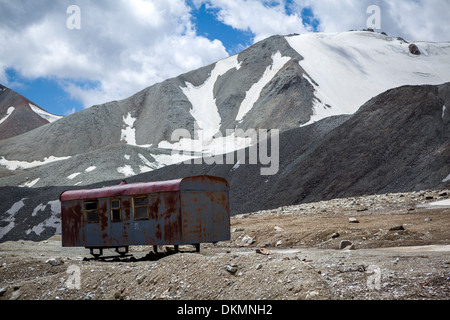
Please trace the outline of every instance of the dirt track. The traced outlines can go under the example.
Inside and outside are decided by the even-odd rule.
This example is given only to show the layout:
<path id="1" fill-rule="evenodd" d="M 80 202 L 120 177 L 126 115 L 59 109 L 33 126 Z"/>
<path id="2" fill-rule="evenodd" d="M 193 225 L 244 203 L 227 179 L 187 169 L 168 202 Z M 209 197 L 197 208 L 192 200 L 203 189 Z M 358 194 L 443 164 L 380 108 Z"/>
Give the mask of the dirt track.
<path id="1" fill-rule="evenodd" d="M 393 194 L 341 199 L 324 202 L 287 207 L 236 216 L 231 219 L 231 240 L 215 244 L 202 244 L 200 253 L 196 253 L 192 246 L 181 247 L 179 254 L 173 254 L 170 247 L 161 248 L 163 252 L 156 254 L 150 253 L 153 247 L 131 246 L 129 256 L 95 261 L 90 258 L 88 250 L 81 248 L 61 248 L 60 235 L 39 243 L 21 241 L 0 243 L 0 299 L 49 300 L 59 299 L 63 300 L 86 299 L 90 300 L 141 299 L 253 300 L 258 299 L 284 300 L 305 299 L 414 299 L 447 300 L 450 296 L 450 207 L 426 206 L 427 203 L 449 199 L 450 191 L 429 191 L 412 193 Z M 340 249 L 346 239 L 352 246 Z M 106 255 L 115 255 L 114 251 L 105 251 Z M 51 257 L 56 263 L 55 267 L 50 264 Z"/>

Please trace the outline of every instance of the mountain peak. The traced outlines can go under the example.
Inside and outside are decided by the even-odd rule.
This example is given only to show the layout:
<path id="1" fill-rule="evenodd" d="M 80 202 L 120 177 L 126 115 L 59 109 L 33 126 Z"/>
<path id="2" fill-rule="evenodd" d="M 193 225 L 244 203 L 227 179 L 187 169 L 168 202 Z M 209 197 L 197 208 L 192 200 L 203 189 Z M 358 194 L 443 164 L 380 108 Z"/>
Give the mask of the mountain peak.
<path id="1" fill-rule="evenodd" d="M 9 138 L 20 135 L 27 132 L 54 121 L 59 120 L 60 116 L 53 115 L 47 112 L 28 99 L 16 92 L 0 84 L 0 140 Z"/>

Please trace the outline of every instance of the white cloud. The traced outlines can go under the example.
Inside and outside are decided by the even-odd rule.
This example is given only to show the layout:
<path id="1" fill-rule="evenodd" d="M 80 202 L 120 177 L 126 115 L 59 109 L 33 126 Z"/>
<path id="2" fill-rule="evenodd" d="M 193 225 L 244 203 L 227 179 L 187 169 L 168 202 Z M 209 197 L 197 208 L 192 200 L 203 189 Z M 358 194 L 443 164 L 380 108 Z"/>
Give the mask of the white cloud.
<path id="1" fill-rule="evenodd" d="M 238 30 L 251 31 L 255 36 L 255 42 L 275 34 L 303 33 L 311 30 L 304 26 L 301 15 L 304 8 L 311 8 L 316 19 L 320 22 L 319 31 L 330 32 L 342 32 L 354 29 L 359 30 L 367 28 L 367 19 L 371 16 L 367 12 L 367 8 L 372 5 L 380 6 L 381 13 L 381 30 L 392 36 L 400 36 L 410 40 L 435 41 L 450 41 L 450 26 L 448 22 L 450 9 L 450 0 L 342 0 L 338 1 L 322 0 L 294 0 L 290 1 L 284 0 L 273 1 L 259 0 L 195 0 L 194 2 L 197 7 L 203 4 L 208 8 L 214 9 L 218 20 Z M 289 12 L 285 9 L 289 6 Z"/>
<path id="2" fill-rule="evenodd" d="M 277 35 L 284 35 L 292 33 L 298 33 L 307 32 L 299 13 L 288 13 L 286 9 L 286 1 L 272 1 L 250 0 L 198 0 L 193 2 L 198 6 L 205 4 L 207 8 L 217 10 L 217 19 L 225 24 L 237 29 L 245 31 L 251 31 L 254 35 L 254 42 L 262 40 L 270 36 Z"/>
<path id="3" fill-rule="evenodd" d="M 13 68 L 26 78 L 49 77 L 60 80 L 62 85 L 72 98 L 82 101 L 85 107 L 113 100 L 123 99 L 152 84 L 214 62 L 227 56 L 227 52 L 220 41 L 212 41 L 197 35 L 191 23 L 191 8 L 182 0 L 99 0 L 93 1 L 83 0 L 75 1 L 81 11 L 81 30 L 69 30 L 65 24 L 70 15 L 66 11 L 73 1 L 34 0 L 14 1 L 0 0 L 0 44 L 0 81 L 8 85 L 5 73 L 6 68 Z"/>
<path id="4" fill-rule="evenodd" d="M 369 5 L 376 5 L 380 7 L 381 13 L 381 30 L 392 36 L 400 36 L 410 40 L 435 41 L 450 41 L 450 26 L 448 23 L 450 8 L 450 1 L 446 0 L 350 0 L 339 1 L 314 0 L 295 0 L 296 8 L 311 7 L 313 10 L 316 18 L 320 20 L 319 31 L 330 32 L 340 32 L 352 29 L 363 29 L 367 28 L 366 22 L 370 15 L 366 12 Z"/>

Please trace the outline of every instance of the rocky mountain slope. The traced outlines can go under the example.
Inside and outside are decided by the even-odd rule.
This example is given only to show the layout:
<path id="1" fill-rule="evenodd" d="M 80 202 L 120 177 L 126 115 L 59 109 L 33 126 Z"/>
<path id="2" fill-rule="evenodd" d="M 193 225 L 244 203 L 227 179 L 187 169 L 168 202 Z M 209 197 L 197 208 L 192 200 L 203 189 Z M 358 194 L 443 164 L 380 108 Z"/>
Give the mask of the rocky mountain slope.
<path id="1" fill-rule="evenodd" d="M 410 53 L 408 41 L 370 32 L 348 32 L 337 34 L 312 34 L 271 37 L 232 57 L 152 86 L 126 99 L 95 106 L 15 137 L 0 142 L 0 241 L 19 239 L 39 240 L 53 235 L 59 228 L 59 195 L 63 190 L 118 184 L 123 178 L 130 182 L 172 179 L 192 175 L 208 174 L 225 177 L 231 184 L 231 209 L 233 214 L 352 195 L 438 188 L 447 188 L 450 181 L 449 119 L 450 79 L 450 43 L 416 43 L 421 55 Z M 193 151 L 198 158 L 187 164 L 175 164 L 193 157 Z M 256 133 L 257 142 L 239 133 Z M 243 156 L 235 150 L 251 146 Z M 183 134 L 183 139 L 177 140 L 171 135 L 178 132 Z M 250 150 L 257 150 L 257 157 L 252 159 Z M 263 138 L 262 133 L 268 134 L 267 144 Z M 268 174 L 263 174 L 266 169 L 274 169 Z"/>

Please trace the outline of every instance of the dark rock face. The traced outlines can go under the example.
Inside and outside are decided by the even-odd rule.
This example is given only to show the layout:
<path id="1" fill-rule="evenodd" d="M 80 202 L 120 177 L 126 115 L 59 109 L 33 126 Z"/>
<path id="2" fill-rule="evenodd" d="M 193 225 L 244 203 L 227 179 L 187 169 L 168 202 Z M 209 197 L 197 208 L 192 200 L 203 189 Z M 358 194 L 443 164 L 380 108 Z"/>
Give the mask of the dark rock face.
<path id="1" fill-rule="evenodd" d="M 418 55 L 422 54 L 421 53 L 418 47 L 414 44 L 410 44 L 409 46 L 409 50 L 411 54 Z"/>

